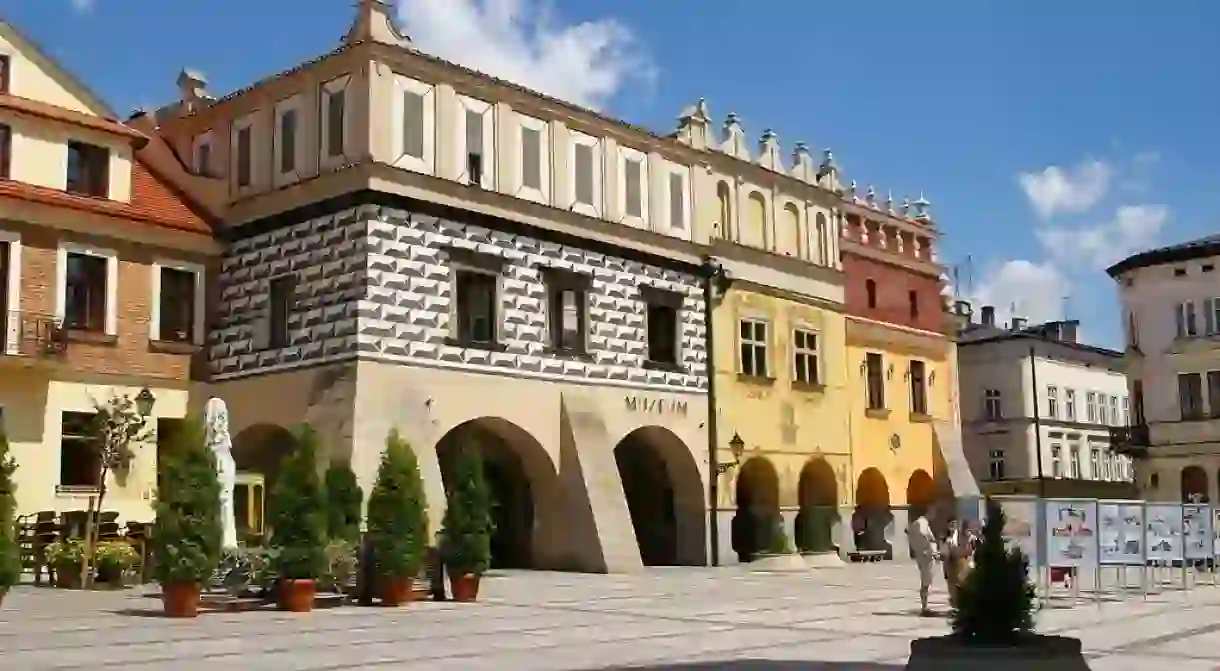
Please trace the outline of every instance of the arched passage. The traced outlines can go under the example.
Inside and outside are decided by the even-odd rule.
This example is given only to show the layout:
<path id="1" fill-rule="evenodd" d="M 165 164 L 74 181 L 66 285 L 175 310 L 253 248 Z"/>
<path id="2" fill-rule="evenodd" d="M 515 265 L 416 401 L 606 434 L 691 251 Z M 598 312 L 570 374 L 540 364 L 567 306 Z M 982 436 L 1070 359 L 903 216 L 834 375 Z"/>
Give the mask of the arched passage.
<path id="1" fill-rule="evenodd" d="M 642 561 L 646 565 L 703 565 L 705 561 L 704 489 L 698 468 L 687 446 L 669 430 L 658 427 L 644 427 L 635 430 L 622 439 L 615 448 L 614 455 L 630 514 Z"/>
<path id="2" fill-rule="evenodd" d="M 494 528 L 491 540 L 491 564 L 493 568 L 538 568 L 540 544 L 555 540 L 547 537 L 557 532 L 551 517 L 560 511 L 548 500 L 557 490 L 557 478 L 551 459 L 542 446 L 526 431 L 506 420 L 486 417 L 462 423 L 446 433 L 435 446 L 446 494 L 450 492 L 452 474 L 456 459 L 463 449 L 478 449 L 483 458 L 486 479 L 492 495 Z"/>
<path id="3" fill-rule="evenodd" d="M 255 424 L 234 435 L 232 453 L 237 473 L 237 481 L 234 491 L 234 506 L 236 526 L 240 539 L 251 540 L 266 531 L 264 521 L 274 490 L 275 482 L 283 460 L 293 452 L 297 444 L 295 435 L 284 427 L 273 424 Z"/>
<path id="4" fill-rule="evenodd" d="M 1193 465 L 1183 467 L 1180 475 L 1181 501 L 1185 503 L 1196 502 L 1204 503 L 1209 502 L 1209 488 L 1207 475 L 1203 468 Z"/>
<path id="5" fill-rule="evenodd" d="M 852 523 L 856 549 L 862 551 L 883 551 L 889 553 L 891 548 L 885 537 L 885 531 L 894 517 L 890 509 L 890 496 L 888 484 L 879 470 L 870 467 L 864 470 L 857 479 L 856 490 L 856 506 L 853 516 Z"/>
<path id="6" fill-rule="evenodd" d="M 921 514 L 927 514 L 935 501 L 935 495 L 936 487 L 933 479 L 925 470 L 917 469 L 911 474 L 906 487 L 906 498 L 909 514 L 909 518 L 913 519 Z"/>
<path id="7" fill-rule="evenodd" d="M 773 464 L 764 457 L 753 457 L 742 464 L 737 474 L 735 491 L 736 511 L 732 521 L 732 545 L 740 561 L 750 562 L 756 555 L 769 549 L 772 542 L 772 532 L 780 522 L 778 474 Z"/>
<path id="8" fill-rule="evenodd" d="M 815 457 L 805 464 L 800 474 L 798 485 L 799 510 L 795 528 L 795 544 L 801 552 L 827 552 L 835 550 L 833 539 L 833 528 L 838 519 L 838 484 L 832 467 L 823 458 Z"/>

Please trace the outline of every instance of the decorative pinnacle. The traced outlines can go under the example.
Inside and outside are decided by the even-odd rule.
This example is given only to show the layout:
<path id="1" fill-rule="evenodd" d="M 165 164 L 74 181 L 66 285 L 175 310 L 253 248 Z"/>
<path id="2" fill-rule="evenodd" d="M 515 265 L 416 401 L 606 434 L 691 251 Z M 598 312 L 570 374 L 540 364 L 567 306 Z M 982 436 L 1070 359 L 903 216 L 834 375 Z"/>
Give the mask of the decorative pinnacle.
<path id="1" fill-rule="evenodd" d="M 892 190 L 887 191 L 886 208 L 888 213 L 893 214 L 895 213 L 894 204 L 894 200 Z"/>
<path id="2" fill-rule="evenodd" d="M 772 129 L 768 128 L 762 134 L 761 138 L 764 143 L 769 142 L 778 142 L 778 136 Z"/>
<path id="3" fill-rule="evenodd" d="M 849 192 L 853 200 L 857 200 L 856 196 L 857 188 L 857 182 L 854 178 L 850 183 L 849 188 Z"/>
<path id="4" fill-rule="evenodd" d="M 726 115 L 725 122 L 725 127 L 736 126 L 740 126 L 740 118 L 735 112 L 731 112 Z"/>
<path id="5" fill-rule="evenodd" d="M 871 204 L 875 203 L 876 197 L 876 193 L 875 188 L 870 184 L 867 189 L 866 196 L 866 200 Z"/>

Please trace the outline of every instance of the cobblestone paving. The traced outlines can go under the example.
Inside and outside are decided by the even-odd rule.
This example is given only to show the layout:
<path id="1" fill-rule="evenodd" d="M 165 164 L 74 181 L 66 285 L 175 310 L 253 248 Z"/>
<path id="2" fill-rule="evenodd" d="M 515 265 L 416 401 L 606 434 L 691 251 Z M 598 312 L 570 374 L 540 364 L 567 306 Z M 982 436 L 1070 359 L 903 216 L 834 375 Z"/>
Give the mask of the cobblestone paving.
<path id="1" fill-rule="evenodd" d="M 485 600 L 477 604 L 419 602 L 400 609 L 346 607 L 299 615 L 270 612 L 204 615 L 192 622 L 158 618 L 160 602 L 138 590 L 84 593 L 26 587 L 13 590 L 0 611 L 0 670 L 41 671 L 52 669 L 120 668 L 126 671 L 233 671 L 412 670 L 446 671 L 577 670 L 616 667 L 663 669 L 838 669 L 857 671 L 903 668 L 911 638 L 948 632 L 947 621 L 916 616 L 915 569 L 909 565 L 871 564 L 792 575 L 750 573 L 740 569 L 664 569 L 628 577 L 527 572 L 490 576 L 484 581 Z M 1220 669 L 1220 589 L 1207 584 L 1187 591 L 1168 589 L 1144 598 L 1142 591 L 1102 598 L 1060 596 L 1038 614 L 1038 631 L 1080 637 L 1095 671 Z M 947 611 L 943 590 L 934 594 L 934 607 Z"/>

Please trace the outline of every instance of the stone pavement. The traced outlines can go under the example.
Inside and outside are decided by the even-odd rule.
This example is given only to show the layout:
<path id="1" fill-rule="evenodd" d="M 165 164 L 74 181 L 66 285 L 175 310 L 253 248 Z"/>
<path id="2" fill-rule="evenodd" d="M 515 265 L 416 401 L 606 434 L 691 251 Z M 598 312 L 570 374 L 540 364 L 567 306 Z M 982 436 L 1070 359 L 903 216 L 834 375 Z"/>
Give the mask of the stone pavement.
<path id="1" fill-rule="evenodd" d="M 868 564 L 796 575 L 750 573 L 742 569 L 657 569 L 641 575 L 611 576 L 534 572 L 489 576 L 484 582 L 485 600 L 476 604 L 420 602 L 401 609 L 346 607 L 300 615 L 269 612 L 205 615 L 193 622 L 159 618 L 159 601 L 139 592 L 73 592 L 27 587 L 14 590 L 0 609 L 0 670 L 41 671 L 52 669 L 120 668 L 126 671 L 283 671 L 362 670 L 561 671 L 615 667 L 662 669 L 840 669 L 851 671 L 902 669 L 911 638 L 948 632 L 944 618 L 918 618 L 913 565 Z M 1125 601 L 1060 598 L 1038 614 L 1038 631 L 1081 637 L 1095 671 L 1220 669 L 1220 588 L 1202 585 L 1190 591 L 1167 591 L 1147 597 L 1132 592 Z M 945 610 L 944 591 L 934 594 L 934 605 Z"/>

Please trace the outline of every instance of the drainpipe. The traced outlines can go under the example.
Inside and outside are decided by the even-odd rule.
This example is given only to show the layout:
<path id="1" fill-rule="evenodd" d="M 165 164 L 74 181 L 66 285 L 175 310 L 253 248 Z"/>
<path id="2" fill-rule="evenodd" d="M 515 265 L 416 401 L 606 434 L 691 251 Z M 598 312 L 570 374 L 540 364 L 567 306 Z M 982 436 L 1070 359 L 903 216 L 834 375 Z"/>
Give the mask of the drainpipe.
<path id="1" fill-rule="evenodd" d="M 707 358 L 706 366 L 708 399 L 707 444 L 709 462 L 708 479 L 708 505 L 710 545 L 710 563 L 714 568 L 720 565 L 719 547 L 720 537 L 719 531 L 718 502 L 720 466 L 718 456 L 719 439 L 718 434 L 718 406 L 716 393 L 715 346 L 715 330 L 713 326 L 713 313 L 718 291 L 726 291 L 730 280 L 723 267 L 710 256 L 704 258 L 700 273 L 704 281 L 705 343 Z"/>
<path id="2" fill-rule="evenodd" d="M 1036 467 L 1038 471 L 1037 482 L 1037 495 L 1039 499 L 1044 499 L 1046 495 L 1045 488 L 1045 480 L 1043 466 L 1041 431 L 1041 422 L 1038 393 L 1037 371 L 1035 353 L 1035 346 L 1031 345 L 1029 349 L 1029 359 L 1031 378 L 1033 405 L 1033 426 L 1035 433 Z"/>

